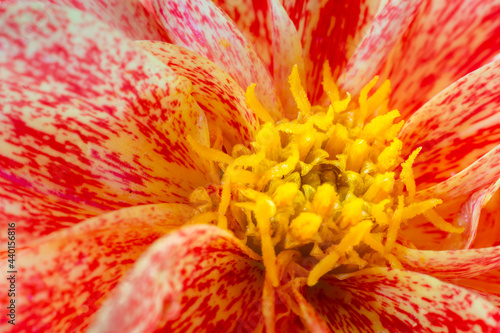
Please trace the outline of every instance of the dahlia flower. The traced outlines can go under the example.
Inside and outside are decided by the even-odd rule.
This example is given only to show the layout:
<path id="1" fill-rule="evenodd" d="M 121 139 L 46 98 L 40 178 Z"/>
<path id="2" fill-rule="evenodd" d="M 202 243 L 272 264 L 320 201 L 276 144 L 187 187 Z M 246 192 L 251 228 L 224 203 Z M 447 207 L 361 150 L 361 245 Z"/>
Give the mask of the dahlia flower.
<path id="1" fill-rule="evenodd" d="M 500 157 L 500 64 L 499 55 L 500 0 L 391 0 L 387 1 L 259 0 L 51 0 L 32 2 L 6 0 L 0 6 L 0 209 L 2 249 L 1 331 L 30 332 L 282 332 L 500 332 L 500 243 L 499 197 Z"/>

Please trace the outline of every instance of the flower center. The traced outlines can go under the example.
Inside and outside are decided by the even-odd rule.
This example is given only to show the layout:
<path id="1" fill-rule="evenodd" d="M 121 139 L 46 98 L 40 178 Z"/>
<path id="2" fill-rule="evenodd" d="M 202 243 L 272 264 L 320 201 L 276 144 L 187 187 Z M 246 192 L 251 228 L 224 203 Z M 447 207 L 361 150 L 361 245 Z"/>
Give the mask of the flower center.
<path id="1" fill-rule="evenodd" d="M 262 254 L 266 271 L 274 286 L 278 285 L 277 254 L 289 250 L 296 251 L 311 264 L 307 268 L 308 285 L 313 285 L 325 274 L 347 273 L 367 267 L 382 266 L 403 267 L 392 252 L 400 233 L 400 228 L 411 219 L 421 214 L 438 228 L 450 232 L 463 232 L 442 219 L 433 209 L 442 200 L 434 199 L 419 202 L 415 200 L 416 187 L 411 166 L 421 148 L 416 149 L 405 161 L 401 156 L 402 143 L 397 137 L 404 121 L 394 122 L 400 115 L 397 110 L 388 111 L 390 84 L 388 80 L 369 96 L 370 92 L 377 82 L 377 76 L 362 89 L 356 102 L 348 94 L 342 99 L 332 78 L 329 66 L 325 64 L 323 71 L 323 87 L 330 101 L 330 106 L 311 106 L 299 77 L 296 65 L 293 70 L 289 81 L 299 112 L 296 120 L 283 119 L 275 123 L 254 95 L 255 84 L 247 89 L 247 104 L 263 122 L 251 146 L 235 145 L 230 155 L 216 149 L 202 146 L 190 138 L 190 143 L 198 153 L 218 162 L 222 172 L 222 189 L 218 195 L 211 195 L 206 188 L 197 189 L 191 196 L 191 201 L 198 205 L 199 213 L 192 219 L 193 223 L 217 223 L 219 227 L 230 230 L 252 248 Z"/>

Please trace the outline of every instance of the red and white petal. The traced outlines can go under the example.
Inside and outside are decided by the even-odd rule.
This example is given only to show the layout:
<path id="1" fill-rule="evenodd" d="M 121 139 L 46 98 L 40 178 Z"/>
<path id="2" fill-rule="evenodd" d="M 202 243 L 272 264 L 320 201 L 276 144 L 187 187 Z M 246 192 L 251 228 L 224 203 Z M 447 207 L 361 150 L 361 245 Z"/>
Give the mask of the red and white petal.
<path id="1" fill-rule="evenodd" d="M 373 0 L 339 1 L 309 0 L 282 0 L 283 5 L 301 36 L 303 50 L 305 58 L 305 62 L 307 89 L 308 94 L 313 104 L 319 100 L 323 92 L 321 87 L 322 75 L 322 66 L 327 59 L 333 71 L 334 79 L 338 77 L 342 70 L 369 28 L 370 24 L 378 11 L 383 7 L 385 1 Z"/>
<path id="2" fill-rule="evenodd" d="M 189 49 L 206 57 L 214 62 L 229 74 L 244 90 L 253 83 L 257 84 L 256 90 L 258 98 L 276 120 L 282 118 L 282 109 L 274 87 L 272 79 L 267 69 L 258 56 L 251 43 L 247 40 L 228 16 L 210 0 L 190 0 L 183 3 L 165 0 L 153 0 L 155 10 L 172 41 L 176 44 Z"/>
<path id="3" fill-rule="evenodd" d="M 166 43 L 150 41 L 138 41 L 138 45 L 155 56 L 178 74 L 189 79 L 193 86 L 192 95 L 204 112 L 206 116 L 210 126 L 219 127 L 227 141 L 232 145 L 239 143 L 248 143 L 254 140 L 254 136 L 257 130 L 258 122 L 253 112 L 246 107 L 245 100 L 245 91 L 226 73 L 208 59 L 193 52 L 178 46 Z"/>
<path id="4" fill-rule="evenodd" d="M 261 298 L 265 272 L 259 262 L 259 257 L 228 232 L 211 225 L 196 225 L 182 228 L 157 241 L 139 260 L 129 274 L 99 311 L 89 332 L 147 332 L 159 329 L 169 332 L 229 332 L 236 331 L 247 324 L 253 324 L 255 328 L 261 319 L 257 320 L 253 314 L 261 312 Z"/>
<path id="5" fill-rule="evenodd" d="M 91 14 L 112 27 L 123 32 L 129 38 L 135 40 L 151 40 L 170 41 L 164 29 L 156 21 L 153 15 L 142 5 L 140 0 L 30 0 L 50 5 L 51 4 L 62 5 L 78 9 Z M 48 12 L 44 19 L 50 21 L 54 20 Z M 12 3 L 19 2 L 22 0 L 4 0 L 5 3 Z"/>
<path id="6" fill-rule="evenodd" d="M 9 215 L 0 215 L 1 223 L 19 222 L 17 230 L 20 243 L 27 241 L 95 215 L 131 205 L 165 202 L 185 203 L 191 190 L 214 181 L 209 163 L 193 152 L 186 140 L 187 134 L 203 142 L 208 142 L 208 132 L 203 113 L 190 95 L 191 84 L 152 56 L 138 49 L 118 32 L 87 14 L 73 9 L 23 3 L 1 9 L 0 25 L 4 27 L 1 38 L 6 50 L 0 57 L 0 97 L 4 106 L 0 119 L 0 209 Z M 24 38 L 23 33 L 28 27 L 33 38 Z M 47 15 L 53 17 L 51 21 L 37 19 Z"/>
<path id="7" fill-rule="evenodd" d="M 272 31 L 270 13 L 268 5 L 268 0 L 211 0 L 216 4 L 233 20 L 248 41 L 251 42 L 259 56 L 271 73 L 273 69 L 273 58 Z"/>
<path id="8" fill-rule="evenodd" d="M 274 82 L 285 113 L 285 117 L 289 119 L 295 119 L 297 115 L 297 105 L 295 100 L 292 95 L 289 82 L 289 78 L 292 72 L 292 68 L 297 64 L 302 83 L 305 84 L 305 75 L 304 62 L 300 37 L 296 29 L 279 0 L 269 0 L 272 20 L 272 25 L 274 68 Z"/>
<path id="9" fill-rule="evenodd" d="M 331 278 L 322 280 L 315 286 L 307 290 L 306 298 L 316 309 L 318 313 L 330 326 L 333 331 L 354 332 L 380 332 L 384 331 L 397 332 L 497 332 L 500 328 L 500 310 L 486 300 L 467 290 L 426 275 L 413 272 L 383 268 L 375 268 L 361 271 L 342 281 Z"/>
<path id="10" fill-rule="evenodd" d="M 371 23 L 370 27 L 340 75 L 338 84 L 344 91 L 348 91 L 352 94 L 359 94 L 360 90 L 376 75 L 384 64 L 391 51 L 402 35 L 413 20 L 418 12 L 419 7 L 423 0 L 391 0 L 378 12 Z"/>
<path id="11" fill-rule="evenodd" d="M 400 138 L 405 144 L 405 153 L 408 154 L 419 145 L 423 148 L 413 168 L 419 185 L 425 186 L 442 181 L 462 170 L 500 143 L 500 113 L 497 112 L 500 105 L 500 60 L 491 63 L 462 78 L 448 87 L 412 115 L 407 121 L 400 134 Z"/>
<path id="12" fill-rule="evenodd" d="M 425 0 L 416 18 L 393 51 L 386 65 L 382 77 L 390 78 L 393 88 L 391 99 L 393 106 L 399 109 L 402 115 L 406 118 L 426 102 L 446 87 L 468 73 L 479 68 L 491 60 L 500 50 L 499 44 L 496 42 L 500 36 L 500 8 L 497 0 L 460 0 L 438 1 Z"/>
<path id="13" fill-rule="evenodd" d="M 89 324 L 92 316 L 100 307 L 106 297 L 136 260 L 155 240 L 186 222 L 192 214 L 193 209 L 186 205 L 176 204 L 160 204 L 126 208 L 84 221 L 80 224 L 49 235 L 26 248 L 17 250 L 15 263 L 17 272 L 16 277 L 16 318 L 16 332 L 70 332 L 83 331 Z M 0 319 L 0 331 L 11 326 L 6 321 L 10 319 L 3 314 Z M 1 293 L 0 300 L 3 305 L 8 303 L 7 293 Z M 0 286 L 5 290 L 10 289 L 5 285 L 9 282 L 3 277 Z M 11 271 L 6 266 L 7 260 L 2 260 L 3 272 Z"/>

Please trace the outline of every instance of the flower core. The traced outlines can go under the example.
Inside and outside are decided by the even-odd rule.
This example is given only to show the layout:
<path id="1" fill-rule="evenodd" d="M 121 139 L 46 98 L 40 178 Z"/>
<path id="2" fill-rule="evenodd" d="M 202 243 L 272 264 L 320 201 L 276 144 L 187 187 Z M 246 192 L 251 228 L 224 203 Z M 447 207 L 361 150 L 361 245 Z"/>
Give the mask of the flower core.
<path id="1" fill-rule="evenodd" d="M 251 146 L 235 145 L 229 155 L 216 148 L 204 147 L 190 138 L 190 143 L 197 152 L 218 163 L 222 171 L 222 188 L 216 196 L 205 188 L 197 189 L 191 196 L 191 201 L 198 205 L 199 214 L 193 216 L 192 223 L 217 223 L 219 227 L 230 230 L 250 247 L 261 254 L 268 278 L 276 287 L 281 279 L 277 266 L 277 254 L 286 251 L 296 251 L 300 269 L 294 273 L 306 272 L 308 285 L 314 285 L 325 273 L 346 274 L 366 267 L 387 266 L 402 268 L 401 264 L 392 252 L 397 240 L 401 237 L 400 227 L 420 214 L 440 229 L 449 232 L 463 232 L 441 218 L 433 209 L 442 200 L 434 199 L 419 202 L 415 200 L 416 187 L 411 166 L 421 148 L 416 149 L 405 161 L 401 156 L 402 143 L 397 137 L 404 121 L 394 122 L 400 115 L 398 111 L 388 109 L 390 84 L 388 80 L 369 96 L 370 92 L 377 82 L 377 76 L 362 89 L 356 102 L 348 93 L 342 99 L 332 77 L 329 65 L 325 64 L 323 71 L 323 87 L 330 102 L 328 106 L 311 105 L 301 84 L 297 65 L 293 70 L 289 80 L 298 111 L 298 119 L 274 121 L 255 96 L 253 84 L 247 91 L 247 104 L 263 122 Z"/>

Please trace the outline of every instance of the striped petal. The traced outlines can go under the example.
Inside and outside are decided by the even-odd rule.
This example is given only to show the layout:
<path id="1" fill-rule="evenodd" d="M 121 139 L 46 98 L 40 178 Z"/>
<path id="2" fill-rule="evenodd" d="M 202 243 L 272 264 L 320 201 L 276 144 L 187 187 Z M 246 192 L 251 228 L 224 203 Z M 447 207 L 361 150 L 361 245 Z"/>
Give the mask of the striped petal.
<path id="1" fill-rule="evenodd" d="M 272 20 L 273 51 L 274 63 L 274 82 L 284 109 L 286 118 L 294 120 L 297 116 L 297 104 L 291 93 L 290 85 L 288 81 L 294 65 L 298 65 L 298 67 L 302 82 L 305 82 L 304 62 L 300 37 L 296 29 L 279 0 L 269 0 Z"/>
<path id="2" fill-rule="evenodd" d="M 422 6 L 416 18 L 393 51 L 386 66 L 383 76 L 389 78 L 393 86 L 391 101 L 395 107 L 399 109 L 405 118 L 446 87 L 468 73 L 479 68 L 491 60 L 500 50 L 497 40 L 500 36 L 500 7 L 497 0 L 458 0 L 438 1 L 426 0 Z"/>
<path id="3" fill-rule="evenodd" d="M 95 215 L 131 205 L 164 202 L 187 202 L 187 196 L 195 188 L 214 181 L 208 162 L 199 158 L 188 145 L 185 138 L 188 134 L 203 142 L 208 142 L 208 133 L 202 112 L 189 94 L 192 84 L 151 56 L 138 49 L 113 29 L 81 11 L 59 7 L 47 7 L 41 4 L 18 4 L 3 9 L 0 18 L 0 25 L 5 27 L 3 38 L 8 50 L 0 55 L 0 97 L 5 106 L 0 118 L 0 218 L 2 223 L 19 222 L 17 232 L 21 243 Z M 28 25 L 37 38 L 31 39 L 22 38 L 22 32 Z M 54 18 L 51 22 L 37 19 L 49 14 Z"/>
<path id="4" fill-rule="evenodd" d="M 235 23 L 248 41 L 254 46 L 257 53 L 268 69 L 272 72 L 273 66 L 272 28 L 268 4 L 268 0 L 213 0 Z"/>
<path id="5" fill-rule="evenodd" d="M 413 272 L 382 268 L 374 268 L 361 271 L 342 281 L 332 278 L 322 281 L 316 286 L 309 289 L 306 296 L 308 300 L 316 309 L 318 313 L 329 325 L 331 330 L 338 332 L 386 332 L 497 332 L 500 328 L 500 310 L 484 299 L 464 289 L 429 276 Z"/>
<path id="6" fill-rule="evenodd" d="M 100 307 L 104 299 L 117 284 L 143 251 L 158 238 L 173 229 L 177 228 L 187 220 L 192 213 L 192 208 L 186 205 L 176 204 L 160 204 L 126 208 L 87 220 L 76 226 L 59 231 L 41 239 L 27 248 L 17 251 L 16 257 L 17 273 L 17 293 L 16 297 L 17 315 L 15 328 L 17 332 L 81 332 L 88 326 L 92 316 Z M 9 326 L 6 316 L 1 316 L 0 323 L 1 332 Z M 2 304 L 8 304 L 7 293 L 1 293 L 0 298 Z M 1 287 L 7 290 L 5 277 L 1 282 Z M 2 260 L 3 272 L 8 272 L 4 264 L 6 260 Z"/>
<path id="7" fill-rule="evenodd" d="M 227 141 L 232 145 L 239 143 L 248 143 L 254 140 L 254 136 L 256 132 L 258 123 L 254 113 L 248 109 L 245 103 L 245 93 L 242 89 L 230 76 L 209 60 L 181 47 L 166 43 L 150 41 L 141 41 L 137 44 L 155 56 L 178 74 L 189 79 L 193 86 L 192 95 L 203 110 L 211 127 L 219 127 Z"/>
<path id="8" fill-rule="evenodd" d="M 168 332 L 231 332 L 254 316 L 255 312 L 261 312 L 261 298 L 264 279 L 264 271 L 259 262 L 259 257 L 228 232 L 210 225 L 198 225 L 183 228 L 166 236 L 154 244 L 139 260 L 131 272 L 100 310 L 89 332 L 147 332 L 159 329 Z M 257 325 L 258 321 L 250 324 Z"/>
<path id="9" fill-rule="evenodd" d="M 372 22 L 368 31 L 364 36 L 354 53 L 343 70 L 339 78 L 339 86 L 352 94 L 359 94 L 360 90 L 375 76 L 384 64 L 392 49 L 415 17 L 419 7 L 423 0 L 391 0 L 377 13 Z"/>
<path id="10" fill-rule="evenodd" d="M 303 50 L 305 57 L 305 63 L 307 90 L 313 104 L 317 102 L 323 93 L 321 85 L 323 63 L 328 60 L 333 71 L 334 79 L 337 78 L 367 31 L 377 12 L 382 8 L 386 1 L 374 0 L 339 1 L 309 0 L 282 0 L 283 5 L 301 36 Z"/>
<path id="11" fill-rule="evenodd" d="M 209 0 L 189 0 L 182 3 L 165 0 L 154 0 L 153 3 L 157 14 L 173 42 L 204 56 L 211 60 L 228 73 L 244 90 L 253 83 L 257 83 L 257 94 L 261 102 L 270 112 L 276 120 L 282 118 L 282 109 L 275 90 L 272 79 L 267 69 L 258 56 L 253 47 L 244 37 L 232 20 L 213 3 Z"/>
<path id="12" fill-rule="evenodd" d="M 425 186 L 442 181 L 468 166 L 500 143 L 500 114 L 498 110 L 500 106 L 500 61 L 494 61 L 462 78 L 451 85 L 422 107 L 409 118 L 400 134 L 400 138 L 405 143 L 406 155 L 419 146 L 423 148 L 414 166 L 414 171 L 417 178 L 417 183 Z"/>
<path id="13" fill-rule="evenodd" d="M 146 10 L 139 0 L 30 0 L 48 4 L 62 5 L 78 9 L 96 16 L 99 20 L 122 32 L 129 38 L 135 40 L 140 40 L 144 39 L 151 40 L 169 41 L 168 37 L 165 31 L 156 21 L 153 15 Z M 1 2 L 10 3 L 20 2 L 22 0 L 4 0 Z M 54 19 L 48 14 L 43 18 L 51 21 Z M 28 35 L 27 38 L 33 38 Z"/>

